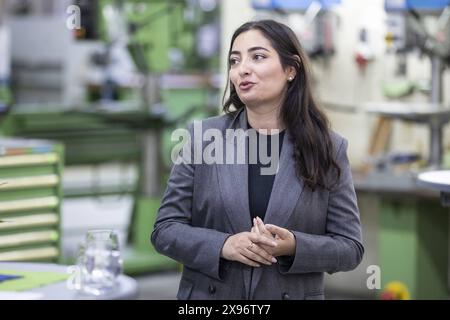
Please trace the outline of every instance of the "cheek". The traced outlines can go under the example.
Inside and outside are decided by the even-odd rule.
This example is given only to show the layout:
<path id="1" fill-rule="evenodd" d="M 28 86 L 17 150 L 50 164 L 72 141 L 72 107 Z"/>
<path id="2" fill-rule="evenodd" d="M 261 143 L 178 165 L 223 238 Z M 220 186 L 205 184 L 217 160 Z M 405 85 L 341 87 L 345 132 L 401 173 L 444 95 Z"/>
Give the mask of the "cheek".
<path id="1" fill-rule="evenodd" d="M 259 75 L 262 79 L 263 77 L 265 81 L 277 83 L 278 83 L 286 78 L 282 70 L 277 66 L 271 66 L 269 67 L 259 71 Z"/>
<path id="2" fill-rule="evenodd" d="M 229 73 L 229 78 L 232 83 L 236 86 L 237 77 L 236 72 L 235 73 L 232 69 Z"/>
<path id="3" fill-rule="evenodd" d="M 263 83 L 266 90 L 274 91 L 272 90 L 278 91 L 284 88 L 286 82 L 286 78 L 284 74 L 277 68 L 270 68 L 272 69 L 267 69 L 263 72 L 259 73 L 260 79 L 264 79 Z"/>

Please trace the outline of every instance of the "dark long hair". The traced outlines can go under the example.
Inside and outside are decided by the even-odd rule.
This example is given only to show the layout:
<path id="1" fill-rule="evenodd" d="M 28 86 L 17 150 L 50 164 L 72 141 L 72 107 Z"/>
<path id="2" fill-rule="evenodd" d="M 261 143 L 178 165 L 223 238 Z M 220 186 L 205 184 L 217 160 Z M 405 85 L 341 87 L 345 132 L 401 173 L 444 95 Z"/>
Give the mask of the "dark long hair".
<path id="1" fill-rule="evenodd" d="M 228 56 L 230 55 L 234 41 L 241 33 L 251 30 L 259 30 L 269 41 L 280 57 L 281 63 L 284 70 L 290 66 L 295 67 L 296 75 L 293 81 L 289 82 L 281 110 L 281 118 L 292 138 L 294 149 L 293 154 L 297 176 L 303 179 L 306 185 L 313 191 L 318 187 L 330 189 L 337 184 L 340 178 L 341 170 L 333 157 L 334 149 L 331 137 L 329 121 L 326 116 L 320 109 L 312 94 L 308 59 L 295 34 L 289 27 L 273 20 L 259 20 L 245 23 L 236 30 L 232 37 Z M 236 113 L 246 106 L 240 99 L 233 84 L 228 79 L 223 99 L 223 112 L 228 113 Z M 225 96 L 229 85 L 230 91 L 229 96 L 225 102 Z M 334 179 L 329 180 L 330 170 Z M 228 61 L 228 71 L 231 65 Z M 232 105 L 236 109 L 232 111 Z"/>

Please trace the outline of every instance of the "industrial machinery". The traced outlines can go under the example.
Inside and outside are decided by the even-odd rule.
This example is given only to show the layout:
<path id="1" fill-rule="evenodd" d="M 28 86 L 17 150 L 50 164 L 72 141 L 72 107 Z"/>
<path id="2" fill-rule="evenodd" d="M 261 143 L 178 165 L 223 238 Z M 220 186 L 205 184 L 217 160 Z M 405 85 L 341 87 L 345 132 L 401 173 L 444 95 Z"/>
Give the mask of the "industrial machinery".
<path id="1" fill-rule="evenodd" d="M 23 2 L 24 7 L 13 1 L 7 1 L 8 22 L 12 35 L 11 56 L 14 104 L 1 126 L 3 134 L 60 141 L 64 144 L 66 173 L 81 166 L 95 169 L 111 164 L 119 164 L 119 171 L 123 167 L 132 169 L 131 177 L 104 185 L 93 180 L 92 184 L 64 184 L 64 198 L 65 202 L 88 197 L 100 200 L 107 195 L 132 196 L 131 218 L 128 225 L 124 265 L 127 274 L 178 267 L 174 261 L 158 254 L 151 246 L 149 239 L 164 184 L 170 168 L 170 130 L 175 126 L 183 126 L 193 117 L 203 117 L 217 113 L 219 102 L 219 80 L 214 71 L 194 69 L 200 65 L 214 67 L 217 47 L 206 50 L 201 57 L 190 28 L 217 23 L 218 1 L 212 1 L 205 12 L 196 1 L 151 1 L 145 2 L 104 0 L 94 1 L 61 1 L 57 0 L 40 8 L 39 1 Z M 65 27 L 66 7 L 71 4 L 79 5 L 83 17 L 80 29 L 70 30 Z M 62 262 L 71 263 L 72 247 Z M 174 58 L 168 53 L 174 53 L 176 44 L 181 46 Z M 185 52 L 186 59 L 180 58 L 180 52 Z M 184 13 L 186 26 L 182 24 Z M 32 14 L 37 9 L 41 14 Z M 177 26 L 172 21 L 181 21 Z M 62 20 L 60 12 L 65 12 Z"/>
<path id="2" fill-rule="evenodd" d="M 394 1 L 386 0 L 385 7 L 388 16 L 387 20 L 388 30 L 386 37 L 388 49 L 402 56 L 414 50 L 418 50 L 429 58 L 431 62 L 429 103 L 367 103 L 366 108 L 369 112 L 379 114 L 386 118 L 397 119 L 410 122 L 426 124 L 430 130 L 430 137 L 428 166 L 432 168 L 438 168 L 442 166 L 443 127 L 450 119 L 450 106 L 443 105 L 443 74 L 445 67 L 450 65 L 450 1 L 445 0 L 429 1 L 412 0 L 408 1 Z M 426 19 L 431 17 L 434 22 L 433 28 L 427 28 Z"/>
<path id="3" fill-rule="evenodd" d="M 254 9 L 258 10 L 259 17 L 264 18 L 264 12 L 269 13 L 268 17 L 272 18 L 276 15 L 281 20 L 289 24 L 301 41 L 303 48 L 311 59 L 322 57 L 328 57 L 334 54 L 335 46 L 335 33 L 337 29 L 337 17 L 332 10 L 335 6 L 340 4 L 341 0 L 304 0 L 300 1 L 294 0 L 273 0 L 269 1 L 263 0 L 253 0 L 252 5 Z"/>
<path id="4" fill-rule="evenodd" d="M 379 216 L 378 231 L 378 262 L 381 269 L 383 288 L 393 283 L 401 283 L 413 299 L 446 299 L 449 295 L 448 277 L 449 267 L 448 261 L 449 247 L 449 219 L 448 210 L 439 204 L 439 193 L 428 189 L 424 183 L 417 184 L 418 172 L 411 170 L 404 171 L 400 174 L 387 170 L 375 170 L 362 177 L 355 176 L 355 187 L 359 195 L 365 193 L 371 195 L 377 202 Z M 385 9 L 387 13 L 388 32 L 386 39 L 389 51 L 401 56 L 401 64 L 398 70 L 404 73 L 407 66 L 405 57 L 412 51 L 419 52 L 430 59 L 430 77 L 428 95 L 428 102 L 407 102 L 398 100 L 393 102 L 371 102 L 364 105 L 367 111 L 389 121 L 397 120 L 427 125 L 430 130 L 430 143 L 426 167 L 418 170 L 440 169 L 443 165 L 443 127 L 450 119 L 450 106 L 444 104 L 442 80 L 444 70 L 450 63 L 450 1 L 421 1 L 415 0 L 395 1 L 385 0 Z M 414 156 L 409 159 L 418 160 Z M 381 298 L 387 297 L 382 293 Z"/>

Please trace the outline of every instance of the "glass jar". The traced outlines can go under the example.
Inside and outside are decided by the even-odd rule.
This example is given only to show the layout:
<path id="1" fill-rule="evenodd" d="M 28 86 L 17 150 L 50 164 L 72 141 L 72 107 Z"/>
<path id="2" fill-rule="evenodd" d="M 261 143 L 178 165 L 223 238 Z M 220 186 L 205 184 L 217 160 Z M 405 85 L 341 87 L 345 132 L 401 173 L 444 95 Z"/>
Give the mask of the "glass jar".
<path id="1" fill-rule="evenodd" d="M 80 291 L 84 293 L 96 295 L 104 294 L 116 288 L 118 282 L 118 278 L 123 271 L 123 263 L 120 252 L 117 233 L 113 230 L 105 229 L 97 230 L 89 230 L 86 235 L 85 242 L 81 245 L 78 258 L 78 265 L 80 269 L 81 275 Z"/>

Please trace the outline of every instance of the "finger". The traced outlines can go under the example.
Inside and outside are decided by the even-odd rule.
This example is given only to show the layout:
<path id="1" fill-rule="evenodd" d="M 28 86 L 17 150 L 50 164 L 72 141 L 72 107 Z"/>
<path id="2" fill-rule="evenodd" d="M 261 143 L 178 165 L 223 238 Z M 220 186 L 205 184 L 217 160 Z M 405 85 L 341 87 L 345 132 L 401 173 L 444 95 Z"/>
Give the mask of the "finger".
<path id="1" fill-rule="evenodd" d="M 256 220 L 257 222 L 257 226 L 260 231 L 260 233 L 262 233 L 268 235 L 272 237 L 272 234 L 269 232 L 265 226 L 265 225 L 261 218 L 257 217 Z"/>
<path id="2" fill-rule="evenodd" d="M 250 233 L 249 239 L 253 242 L 260 244 L 264 244 L 272 247 L 276 247 L 277 245 L 277 243 L 273 240 L 265 236 L 254 233 Z"/>
<path id="3" fill-rule="evenodd" d="M 254 227 L 257 232 L 257 233 L 261 234 L 261 231 L 258 225 L 258 220 L 254 218 L 253 219 Z"/>
<path id="4" fill-rule="evenodd" d="M 262 257 L 266 260 L 271 262 L 272 263 L 276 263 L 277 261 L 275 257 L 273 256 L 263 248 L 258 245 L 254 245 L 252 249 L 250 250 Z"/>
<path id="5" fill-rule="evenodd" d="M 267 260 L 263 257 L 258 254 L 254 253 L 251 249 L 246 248 L 242 254 L 249 259 L 266 265 L 270 265 L 272 264 L 271 259 Z"/>
<path id="6" fill-rule="evenodd" d="M 275 252 L 276 248 L 269 246 L 264 245 L 262 244 L 258 244 L 258 247 L 265 251 L 266 252 L 270 255 L 272 256 L 270 257 L 275 257 Z"/>
<path id="7" fill-rule="evenodd" d="M 265 245 L 253 243 L 252 245 L 247 247 L 247 249 L 256 254 L 262 257 L 266 260 L 272 263 L 278 262 L 277 261 L 274 257 L 271 251 L 272 251 L 273 248 Z"/>
<path id="8" fill-rule="evenodd" d="M 260 234 L 260 231 L 258 227 L 257 226 L 257 222 L 255 218 L 253 218 L 253 224 L 252 231 L 254 231 L 254 233 L 259 234 Z"/>
<path id="9" fill-rule="evenodd" d="M 254 227 L 252 227 L 251 232 L 251 233 L 258 234 L 258 230 Z"/>
<path id="10" fill-rule="evenodd" d="M 282 239 L 284 239 L 289 236 L 289 232 L 288 230 L 274 225 L 268 224 L 266 224 L 266 228 L 272 233 L 279 236 Z"/>
<path id="11" fill-rule="evenodd" d="M 254 267 L 260 267 L 260 264 L 252 260 L 241 254 L 236 260 L 247 265 Z"/>

